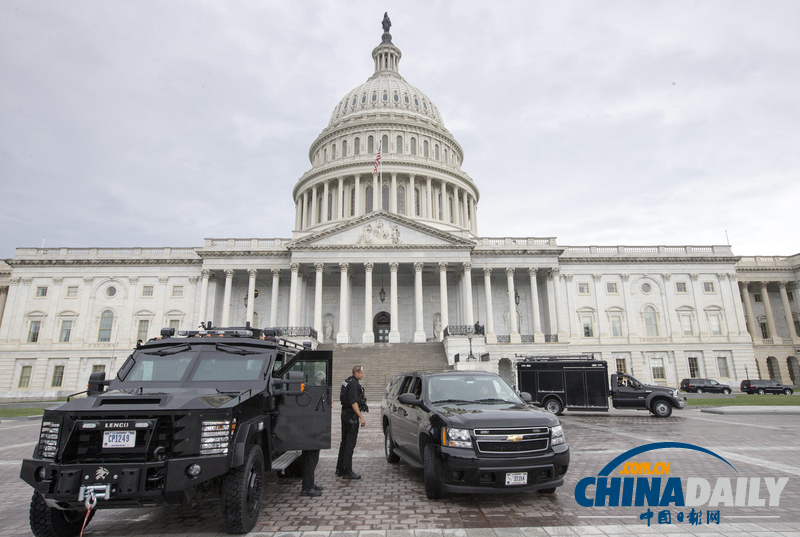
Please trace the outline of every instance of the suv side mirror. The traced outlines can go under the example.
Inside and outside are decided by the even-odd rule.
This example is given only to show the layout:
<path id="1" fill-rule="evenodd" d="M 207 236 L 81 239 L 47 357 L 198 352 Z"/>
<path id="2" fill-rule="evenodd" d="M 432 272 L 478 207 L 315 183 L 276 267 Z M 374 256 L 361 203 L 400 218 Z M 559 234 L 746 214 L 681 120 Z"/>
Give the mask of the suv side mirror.
<path id="1" fill-rule="evenodd" d="M 105 371 L 92 372 L 89 378 L 87 389 L 87 395 L 91 396 L 95 395 L 104 391 L 105 387 L 108 384 L 105 380 Z"/>
<path id="2" fill-rule="evenodd" d="M 527 392 L 520 392 L 519 395 L 522 400 L 527 404 L 530 404 L 533 400 L 531 395 Z"/>
<path id="3" fill-rule="evenodd" d="M 424 403 L 421 399 L 417 399 L 414 394 L 410 393 L 404 393 L 397 397 L 398 402 L 405 405 L 414 406 L 418 407 L 427 412 L 430 410 Z"/>

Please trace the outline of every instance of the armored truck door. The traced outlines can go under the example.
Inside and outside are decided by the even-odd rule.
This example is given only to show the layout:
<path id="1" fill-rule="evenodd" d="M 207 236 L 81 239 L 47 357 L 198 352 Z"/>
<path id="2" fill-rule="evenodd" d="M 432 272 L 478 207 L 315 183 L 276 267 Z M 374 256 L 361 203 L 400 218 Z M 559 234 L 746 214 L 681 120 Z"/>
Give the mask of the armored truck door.
<path id="1" fill-rule="evenodd" d="M 273 432 L 276 438 L 275 449 L 279 451 L 329 449 L 331 445 L 331 432 L 332 390 L 330 382 L 332 371 L 332 351 L 301 351 L 285 363 L 277 373 L 276 379 L 288 380 L 290 372 L 302 372 L 304 387 L 301 395 L 279 394 L 276 399 L 276 416 Z"/>

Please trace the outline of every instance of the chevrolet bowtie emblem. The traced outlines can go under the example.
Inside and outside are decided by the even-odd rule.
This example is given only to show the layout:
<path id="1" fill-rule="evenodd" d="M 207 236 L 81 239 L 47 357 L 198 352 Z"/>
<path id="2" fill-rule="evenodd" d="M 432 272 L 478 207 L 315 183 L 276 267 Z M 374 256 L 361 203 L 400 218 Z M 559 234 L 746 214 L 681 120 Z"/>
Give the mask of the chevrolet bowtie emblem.
<path id="1" fill-rule="evenodd" d="M 507 441 L 512 442 L 517 442 L 523 440 L 523 435 L 508 435 L 507 437 Z"/>

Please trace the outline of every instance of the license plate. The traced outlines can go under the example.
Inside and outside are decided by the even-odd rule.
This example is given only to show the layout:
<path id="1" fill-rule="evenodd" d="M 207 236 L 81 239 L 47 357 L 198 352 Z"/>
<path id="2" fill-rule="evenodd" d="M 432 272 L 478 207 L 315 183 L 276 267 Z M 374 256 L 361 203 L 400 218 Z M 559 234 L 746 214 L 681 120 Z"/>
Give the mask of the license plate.
<path id="1" fill-rule="evenodd" d="M 505 485 L 527 485 L 527 472 L 517 472 L 515 473 L 506 473 Z"/>
<path id="2" fill-rule="evenodd" d="M 135 447 L 136 431 L 105 431 L 104 430 L 102 448 L 130 448 Z"/>

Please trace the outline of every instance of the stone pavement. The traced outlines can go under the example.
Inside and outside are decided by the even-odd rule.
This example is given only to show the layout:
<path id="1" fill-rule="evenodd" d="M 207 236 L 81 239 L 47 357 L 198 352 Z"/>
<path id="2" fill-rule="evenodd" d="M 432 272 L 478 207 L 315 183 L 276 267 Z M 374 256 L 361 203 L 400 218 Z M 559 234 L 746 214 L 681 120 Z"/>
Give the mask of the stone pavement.
<path id="1" fill-rule="evenodd" d="M 659 419 L 642 412 L 613 410 L 607 413 L 565 413 L 562 419 L 573 457 L 565 485 L 554 494 L 516 493 L 497 495 L 446 495 L 442 500 L 430 501 L 425 498 L 421 472 L 402 464 L 388 464 L 383 457 L 383 437 L 379 427 L 379 411 L 367 414 L 368 425 L 360 433 L 354 463 L 363 480 L 348 482 L 333 476 L 339 437 L 338 426 L 334 426 L 333 449 L 322 452 L 316 480 L 326 489 L 320 498 L 299 497 L 300 479 L 279 479 L 269 472 L 261 516 L 252 535 L 278 537 L 532 537 L 587 535 L 782 535 L 800 537 L 800 421 L 795 416 L 769 415 L 717 415 L 691 410 L 676 411 L 671 419 Z M 574 498 L 575 485 L 582 477 L 593 476 L 614 457 L 635 446 L 662 441 L 693 443 L 718 453 L 734 465 L 739 476 L 790 477 L 778 506 L 721 508 L 721 523 L 693 525 L 683 523 L 659 524 L 654 517 L 649 527 L 639 516 L 644 508 L 602 507 L 582 508 Z M 86 535 L 223 535 L 216 503 L 195 506 L 99 511 L 87 529 Z M 3 420 L 0 424 L 0 535 L 30 535 L 27 518 L 31 489 L 19 479 L 19 460 L 31 453 L 38 430 L 38 420 Z M 700 453 L 682 452 L 668 456 L 662 451 L 658 459 L 638 456 L 636 460 L 670 460 L 673 474 L 682 477 L 702 476 L 710 480 L 731 475 L 731 470 Z M 680 510 L 672 508 L 674 518 Z"/>

